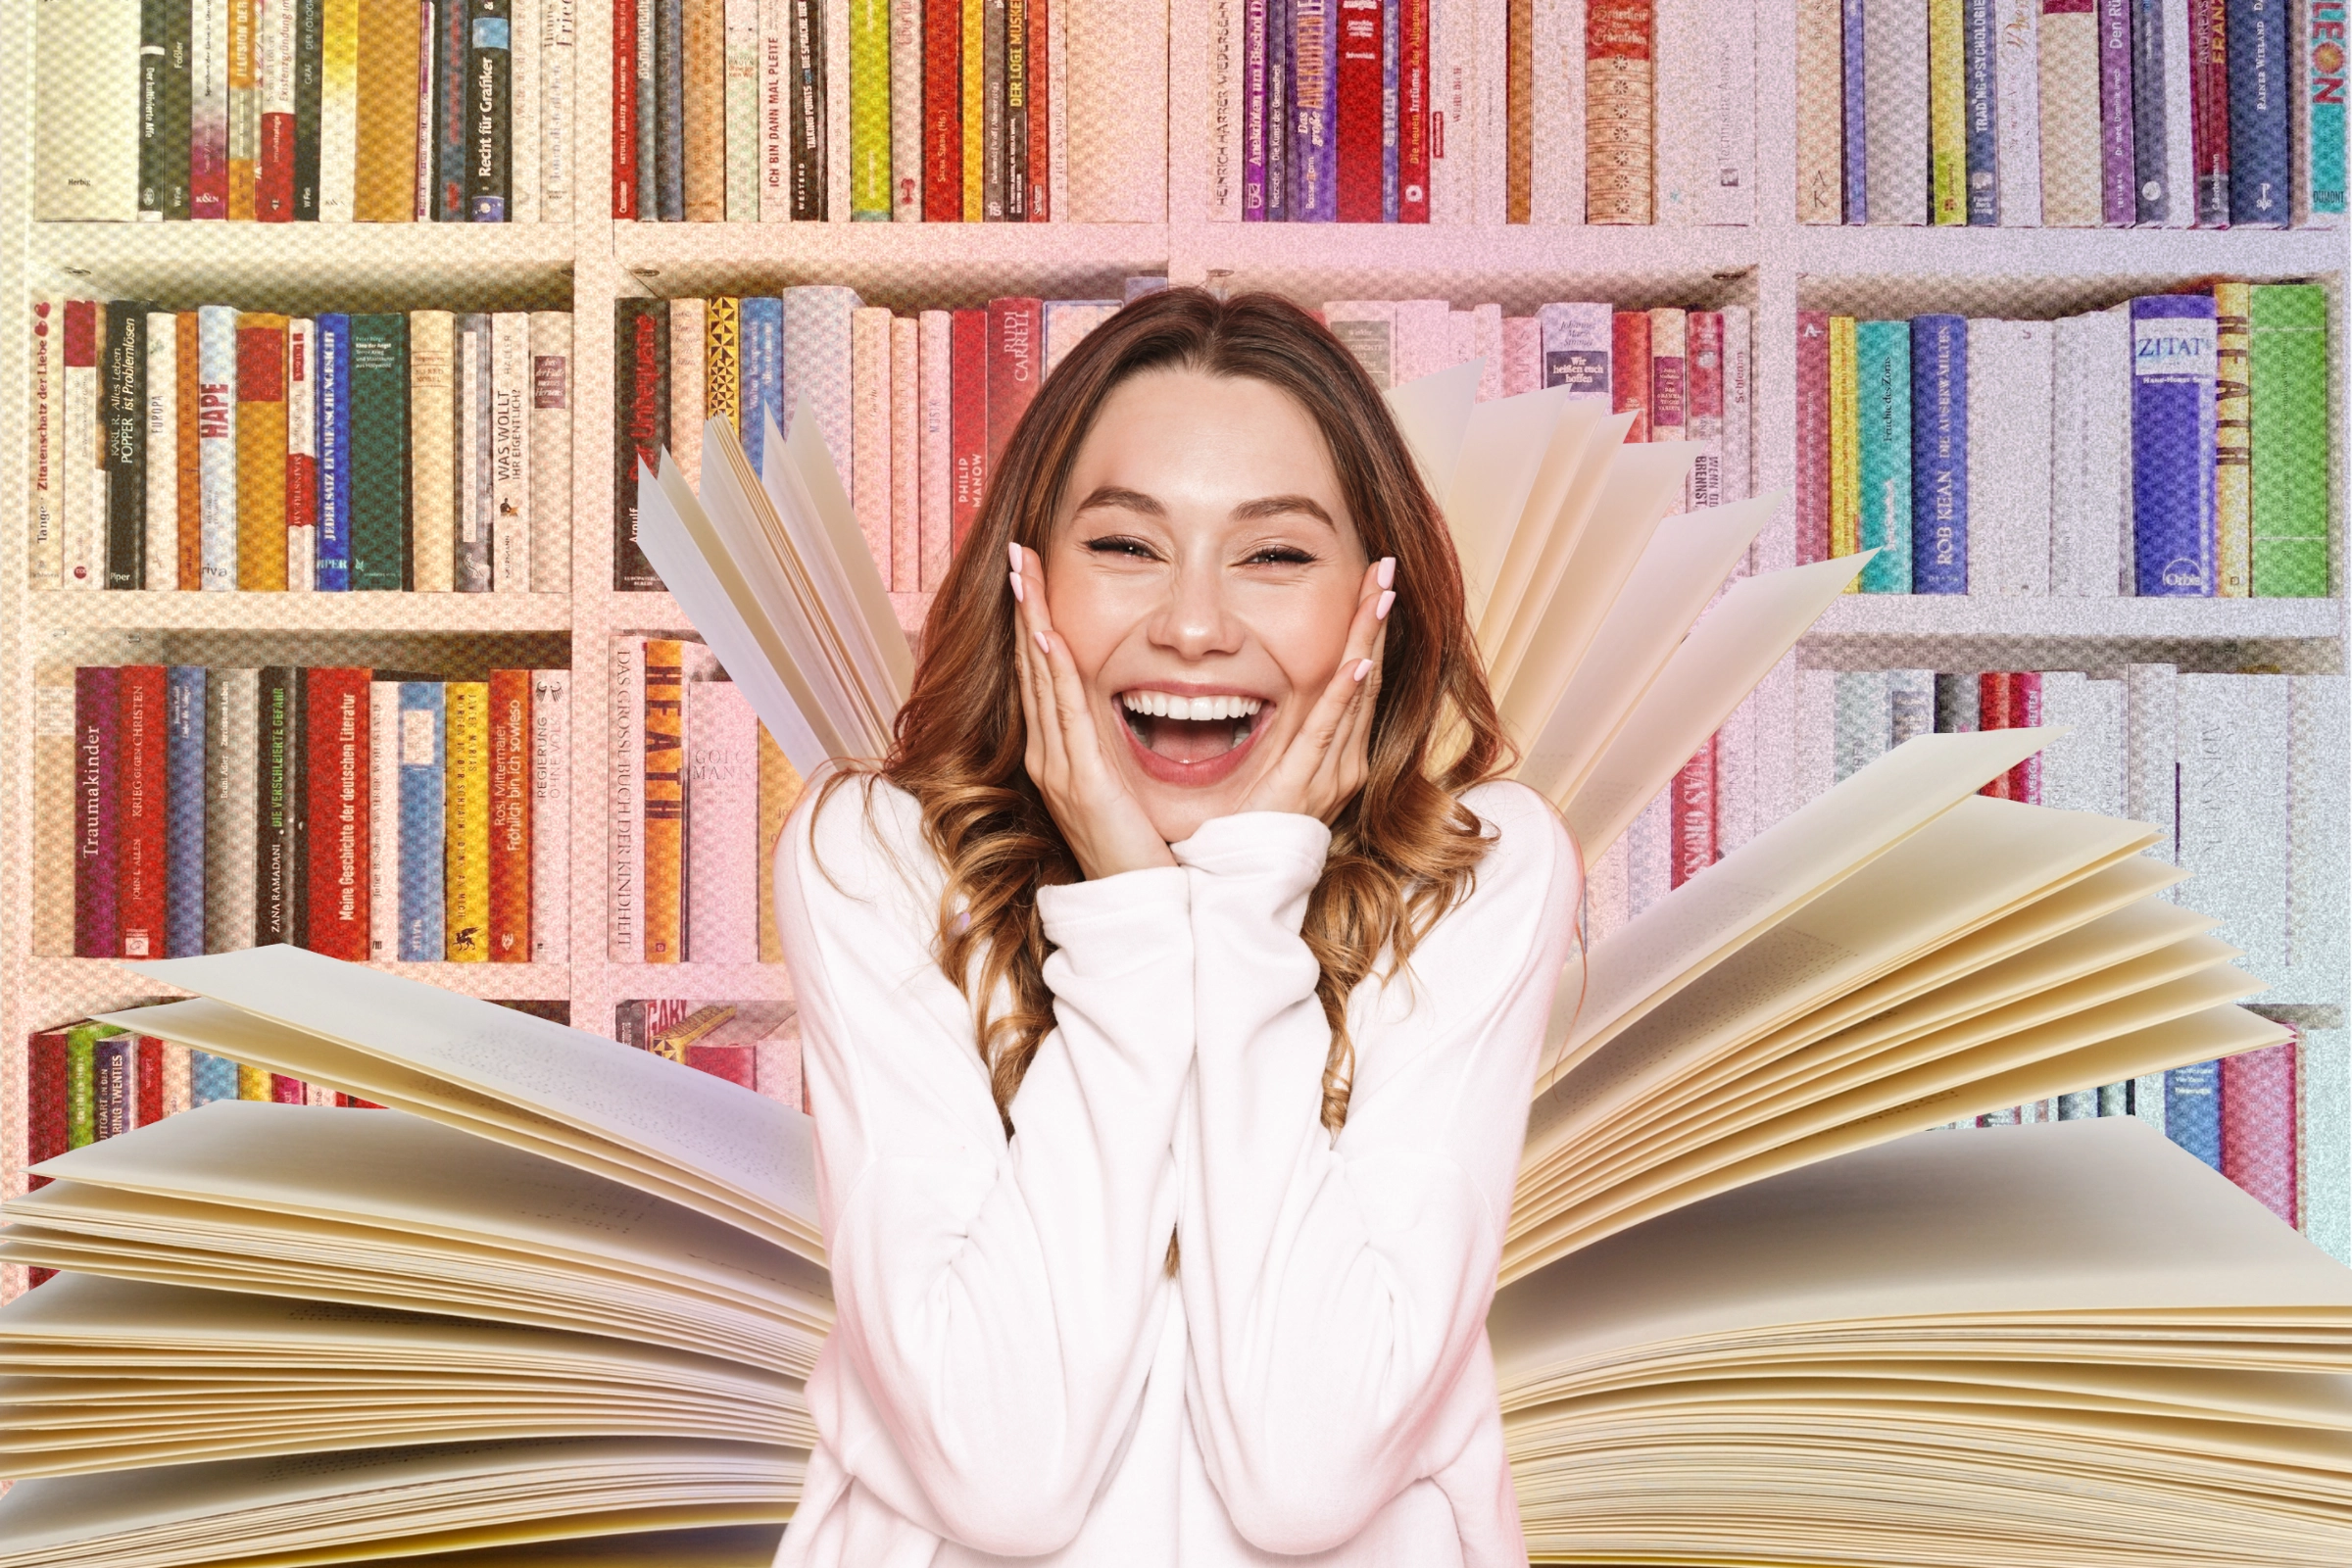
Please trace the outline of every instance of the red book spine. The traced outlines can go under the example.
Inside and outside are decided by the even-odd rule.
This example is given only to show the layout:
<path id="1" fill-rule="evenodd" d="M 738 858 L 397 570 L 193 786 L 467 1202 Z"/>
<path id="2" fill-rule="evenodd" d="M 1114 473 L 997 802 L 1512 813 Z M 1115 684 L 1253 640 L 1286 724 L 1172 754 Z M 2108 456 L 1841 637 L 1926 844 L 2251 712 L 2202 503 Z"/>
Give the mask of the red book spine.
<path id="1" fill-rule="evenodd" d="M 1028 204 L 1025 216 L 1028 221 L 1045 221 L 1051 219 L 1052 141 L 1050 117 L 1051 97 L 1051 74 L 1049 11 L 1053 0 L 1029 0 L 1027 11 L 1029 41 L 1026 58 L 1028 77 Z"/>
<path id="2" fill-rule="evenodd" d="M 64 1154 L 69 1149 L 70 1092 L 68 1074 L 68 1036 L 64 1030 L 37 1032 L 29 1041 L 26 1092 L 27 1106 L 26 1162 L 28 1166 Z M 33 1174 L 27 1178 L 28 1191 L 47 1185 L 53 1178 Z"/>
<path id="3" fill-rule="evenodd" d="M 958 551 L 980 512 L 988 469 L 988 312 L 976 308 L 954 311 L 951 325 L 951 439 L 954 466 L 951 548 Z"/>
<path id="4" fill-rule="evenodd" d="M 1828 314 L 1819 312 L 1798 313 L 1796 370 L 1796 432 L 1795 517 L 1797 561 L 1801 564 L 1830 559 L 1830 427 L 1828 386 Z"/>
<path id="5" fill-rule="evenodd" d="M 1644 311 L 1615 313 L 1613 319 L 1611 373 L 1614 413 L 1634 412 L 1637 416 L 1624 440 L 1629 443 L 1646 443 L 1650 438 L 1649 420 L 1652 371 L 1650 346 L 1650 318 Z"/>
<path id="6" fill-rule="evenodd" d="M 959 221 L 962 216 L 961 44 L 961 6 L 934 0 L 924 7 L 924 122 L 923 217 L 926 221 Z"/>
<path id="7" fill-rule="evenodd" d="M 636 160 L 638 105 L 636 101 L 636 22 L 634 5 L 623 3 L 609 7 L 612 45 L 612 219 L 633 220 L 639 217 L 636 207 L 637 179 Z"/>
<path id="8" fill-rule="evenodd" d="M 1399 6 L 1397 76 L 1397 158 L 1398 222 L 1423 223 L 1429 222 L 1430 126 L 1429 111 L 1431 0 L 1402 0 Z"/>
<path id="9" fill-rule="evenodd" d="M 716 1045 L 690 1044 L 686 1049 L 686 1064 L 702 1072 L 724 1079 L 746 1089 L 757 1091 L 756 1047 L 748 1044 Z"/>
<path id="10" fill-rule="evenodd" d="M 313 667 L 304 672 L 307 848 L 306 945 L 314 951 L 348 961 L 363 962 L 368 958 L 370 922 L 369 668 Z"/>
<path id="11" fill-rule="evenodd" d="M 2222 1059 L 2220 1068 L 2222 1172 L 2289 1226 L 2300 1227 L 2298 1121 L 2299 1038 Z"/>
<path id="12" fill-rule="evenodd" d="M 117 774 L 120 814 L 117 880 L 122 957 L 163 957 L 167 913 L 169 778 L 166 728 L 168 671 L 162 665 L 131 665 L 118 670 L 120 763 Z"/>
<path id="13" fill-rule="evenodd" d="M 1345 222 L 1378 222 L 1383 220 L 1383 68 L 1382 0 L 1339 0 L 1339 47 L 1337 92 L 1337 220 Z"/>
<path id="14" fill-rule="evenodd" d="M 359 1108 L 385 1108 L 380 1104 L 345 1093 L 337 1092 L 335 1103 L 338 1107 Z"/>
<path id="15" fill-rule="evenodd" d="M 146 1126 L 163 1119 L 163 1066 L 167 1043 L 159 1039 L 141 1036 L 136 1041 L 136 1126 Z"/>
<path id="16" fill-rule="evenodd" d="M 2034 728 L 2042 724 L 2042 682 L 2039 672 L 2025 671 L 2008 674 L 2008 727 Z M 2014 765 L 2009 774 L 2009 799 L 2033 805 L 2042 804 L 2042 759 L 2038 752 Z"/>
<path id="17" fill-rule="evenodd" d="M 75 956 L 121 957 L 118 861 L 119 671 L 111 666 L 76 669 L 75 875 L 74 880 Z"/>
<path id="18" fill-rule="evenodd" d="M 493 669 L 490 673 L 490 957 L 492 962 L 522 963 L 529 962 L 531 899 L 531 672 L 527 669 Z"/>
<path id="19" fill-rule="evenodd" d="M 293 114 L 272 113 L 260 116 L 260 147 L 256 170 L 255 218 L 259 221 L 289 222 L 294 220 L 294 198 L 296 123 Z"/>
<path id="20" fill-rule="evenodd" d="M 1717 741 L 1711 736 L 1675 775 L 1670 798 L 1672 839 L 1671 843 L 1670 887 L 1678 888 L 1713 863 L 1717 853 Z"/>
<path id="21" fill-rule="evenodd" d="M 992 471 L 1036 391 L 1042 368 L 1042 301 L 1028 297 L 1000 297 L 991 301 L 987 309 L 987 465 Z"/>
<path id="22" fill-rule="evenodd" d="M 2190 55 L 2191 125 L 2194 210 L 2200 226 L 2228 226 L 2230 217 L 2228 187 L 2230 167 L 2230 93 L 2227 16 L 2229 0 L 2188 0 Z"/>
<path id="23" fill-rule="evenodd" d="M 307 1090 L 304 1081 L 297 1077 L 272 1073 L 270 1077 L 270 1098 L 272 1102 L 295 1104 L 307 1103 Z"/>
<path id="24" fill-rule="evenodd" d="M 2009 673 L 1988 670 L 1979 676 L 1979 731 L 1988 731 L 2018 726 L 2011 708 L 2014 691 Z M 2013 789 L 2016 770 L 2012 768 L 1983 786 L 1979 793 L 1996 799 L 2018 799 Z"/>
<path id="25" fill-rule="evenodd" d="M 315 430 L 309 442 L 312 452 L 294 452 L 295 432 L 289 427 L 284 514 L 286 527 L 290 530 L 317 526 L 318 519 L 318 460 Z M 292 387 L 309 379 L 309 371 L 317 362 L 318 328 L 315 318 L 306 328 L 311 338 L 308 346 L 290 324 L 286 340 L 285 368 L 289 406 L 294 398 Z M 314 384 L 308 394 L 316 411 L 317 389 Z"/>

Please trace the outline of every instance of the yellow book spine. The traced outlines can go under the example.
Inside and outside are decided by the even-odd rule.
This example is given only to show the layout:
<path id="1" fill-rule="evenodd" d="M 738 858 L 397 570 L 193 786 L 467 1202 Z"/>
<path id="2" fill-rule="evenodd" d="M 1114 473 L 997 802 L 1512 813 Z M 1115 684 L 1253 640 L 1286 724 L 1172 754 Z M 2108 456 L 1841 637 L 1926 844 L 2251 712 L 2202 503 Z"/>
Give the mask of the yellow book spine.
<path id="1" fill-rule="evenodd" d="M 2213 289 L 2217 312 L 2216 460 L 2216 594 L 2221 597 L 2252 596 L 2252 414 L 2250 368 L 2250 284 L 2218 282 Z"/>
<path id="2" fill-rule="evenodd" d="M 359 7 L 356 60 L 356 140 L 353 218 L 360 221 L 389 222 L 410 221 L 415 218 L 420 35 L 416 17 L 396 6 L 370 4 Z"/>
<path id="3" fill-rule="evenodd" d="M 486 682 L 450 682 L 446 685 L 445 837 L 445 938 L 447 957 L 454 962 L 487 962 L 490 955 L 490 830 L 489 688 Z"/>
<path id="4" fill-rule="evenodd" d="M 267 1069 L 238 1063 L 236 1069 L 238 1100 L 269 1102 L 273 1100 L 272 1074 Z"/>
<path id="5" fill-rule="evenodd" d="M 1967 141 L 1963 0 L 1929 0 L 1929 81 L 1933 224 L 1940 225 L 1967 223 Z"/>
<path id="6" fill-rule="evenodd" d="M 242 313 L 237 319 L 237 400 L 235 432 L 237 459 L 237 587 L 245 591 L 284 591 L 288 584 L 285 511 L 287 442 L 286 367 L 287 317 L 263 313 Z"/>
<path id="7" fill-rule="evenodd" d="M 230 220 L 255 220 L 260 117 L 256 46 L 258 0 L 227 0 L 228 26 L 226 75 L 228 103 L 227 147 L 228 181 L 227 216 Z"/>
<path id="8" fill-rule="evenodd" d="M 1858 410 L 1858 374 L 1855 318 L 1834 315 L 1830 319 L 1829 375 L 1831 434 L 1830 549 L 1832 557 L 1851 556 L 1858 551 L 1861 490 Z M 1846 592 L 1858 592 L 1859 583 L 1848 585 Z"/>
<path id="9" fill-rule="evenodd" d="M 756 862 L 760 954 L 760 962 L 783 962 L 780 935 L 776 923 L 773 897 L 773 858 L 786 822 L 802 792 L 802 778 L 763 724 L 759 728 L 759 769 L 758 780 L 759 851 Z"/>
<path id="10" fill-rule="evenodd" d="M 644 817 L 644 962 L 674 963 L 682 960 L 683 906 L 683 651 L 679 640 L 648 638 L 645 648 L 643 804 Z"/>
<path id="11" fill-rule="evenodd" d="M 740 430 L 740 297 L 722 296 L 708 300 L 705 328 L 705 418 L 725 418 Z"/>
<path id="12" fill-rule="evenodd" d="M 983 104 L 985 99 L 985 59 L 984 0 L 961 0 L 961 103 L 963 220 L 976 222 L 984 220 L 983 171 L 985 147 Z"/>

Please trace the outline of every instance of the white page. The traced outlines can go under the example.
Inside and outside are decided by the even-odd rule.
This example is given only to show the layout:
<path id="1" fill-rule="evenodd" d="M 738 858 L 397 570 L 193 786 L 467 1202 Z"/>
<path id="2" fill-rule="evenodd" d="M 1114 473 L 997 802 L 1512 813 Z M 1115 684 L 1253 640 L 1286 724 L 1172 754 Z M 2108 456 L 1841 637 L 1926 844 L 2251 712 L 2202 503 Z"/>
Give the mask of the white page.
<path id="1" fill-rule="evenodd" d="M 1469 612 L 1474 625 L 1492 597 L 1504 555 L 1525 514 L 1530 497 L 1549 455 L 1553 436 L 1569 405 L 1569 389 L 1562 386 L 1473 404 L 1451 483 L 1443 497 L 1443 509 L 1459 555 Z"/>
<path id="2" fill-rule="evenodd" d="M 1449 493 L 1467 432 L 1483 364 L 1476 359 L 1407 380 L 1383 393 L 1390 411 L 1421 467 L 1423 479 L 1433 497 L 1444 497 Z"/>
<path id="3" fill-rule="evenodd" d="M 1555 423 L 1520 515 L 1507 542 L 1479 624 L 1479 640 L 1493 679 L 1499 684 L 1505 675 L 1497 657 L 1523 600 L 1538 591 L 1547 603 L 1558 574 L 1589 518 L 1615 451 L 1634 415 L 1611 416 L 1605 399 L 1571 396 Z"/>

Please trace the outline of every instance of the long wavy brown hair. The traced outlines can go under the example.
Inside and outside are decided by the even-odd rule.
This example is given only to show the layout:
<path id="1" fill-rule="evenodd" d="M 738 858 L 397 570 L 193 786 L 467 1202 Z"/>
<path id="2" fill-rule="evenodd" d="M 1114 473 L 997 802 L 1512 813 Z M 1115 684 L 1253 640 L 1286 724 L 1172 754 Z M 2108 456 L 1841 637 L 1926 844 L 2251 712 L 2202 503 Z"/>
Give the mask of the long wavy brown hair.
<path id="1" fill-rule="evenodd" d="M 1478 818 L 1454 797 L 1512 761 L 1475 645 L 1450 534 L 1381 394 L 1352 356 L 1315 318 L 1276 295 L 1253 293 L 1223 301 L 1200 289 L 1172 289 L 1134 301 L 1082 340 L 1045 381 L 1007 442 L 977 518 L 929 612 L 911 695 L 897 716 L 893 750 L 880 766 L 834 774 L 824 788 L 876 771 L 919 802 L 926 838 L 947 871 L 938 919 L 938 963 L 974 1004 L 976 1039 L 1008 1138 L 1011 1102 L 1040 1042 L 1055 1022 L 1041 967 L 1050 951 L 1035 902 L 1037 887 L 1082 880 L 1078 865 L 1024 765 L 1025 741 L 1013 641 L 1018 631 L 1004 570 L 1009 540 L 1044 554 L 1071 465 L 1108 393 L 1130 375 L 1167 368 L 1261 381 L 1292 395 L 1319 425 L 1367 556 L 1397 558 L 1397 599 L 1390 616 L 1364 786 L 1338 813 L 1323 876 L 1310 897 L 1302 933 L 1321 969 L 1316 991 L 1331 1032 L 1319 1119 L 1336 1136 L 1347 1115 L 1353 1058 L 1345 1013 L 1348 997 L 1387 952 L 1391 970 L 1407 962 L 1418 940 L 1470 887 L 1486 846 Z"/>

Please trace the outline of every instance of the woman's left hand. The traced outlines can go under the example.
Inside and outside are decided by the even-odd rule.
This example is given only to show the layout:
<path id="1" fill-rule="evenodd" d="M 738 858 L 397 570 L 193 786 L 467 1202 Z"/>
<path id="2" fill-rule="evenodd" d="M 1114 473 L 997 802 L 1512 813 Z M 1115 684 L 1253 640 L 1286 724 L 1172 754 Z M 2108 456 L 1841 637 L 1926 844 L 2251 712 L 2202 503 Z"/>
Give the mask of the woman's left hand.
<path id="1" fill-rule="evenodd" d="M 1240 809 L 1281 811 L 1311 815 L 1329 824 L 1368 777 L 1368 748 L 1382 673 L 1387 617 L 1394 605 L 1395 558 L 1384 558 L 1367 568 L 1363 591 L 1338 669 L 1272 769 L 1253 787 Z"/>

